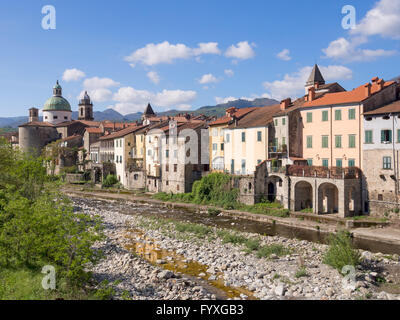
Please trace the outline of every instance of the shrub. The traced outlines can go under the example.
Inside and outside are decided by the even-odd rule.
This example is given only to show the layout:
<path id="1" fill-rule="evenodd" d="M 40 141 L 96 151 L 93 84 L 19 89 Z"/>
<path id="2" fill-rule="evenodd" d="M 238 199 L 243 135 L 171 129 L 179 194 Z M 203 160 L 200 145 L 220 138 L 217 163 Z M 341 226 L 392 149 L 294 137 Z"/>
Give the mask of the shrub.
<path id="1" fill-rule="evenodd" d="M 324 256 L 323 262 L 328 265 L 329 265 L 341 272 L 342 268 L 347 265 L 356 266 L 360 263 L 360 255 L 358 250 L 354 249 L 352 245 L 350 234 L 348 231 L 342 230 L 335 235 L 331 235 L 329 239 L 329 247 L 327 251 Z"/>
<path id="2" fill-rule="evenodd" d="M 260 246 L 260 241 L 256 239 L 248 239 L 245 243 L 246 246 L 249 251 L 255 251 L 259 250 Z"/>
<path id="3" fill-rule="evenodd" d="M 219 231 L 218 234 L 218 236 L 222 238 L 222 243 L 226 244 L 227 243 L 231 243 L 236 245 L 239 244 L 244 244 L 247 240 L 245 237 L 231 233 L 227 231 Z"/>
<path id="4" fill-rule="evenodd" d="M 273 244 L 273 245 L 262 246 L 258 251 L 257 253 L 257 257 L 260 258 L 267 258 L 274 254 L 278 256 L 283 256 L 289 254 L 290 254 L 291 251 L 282 245 L 277 244 Z"/>
<path id="5" fill-rule="evenodd" d="M 212 231 L 213 230 L 209 227 L 201 225 L 195 224 L 185 223 L 181 223 L 177 222 L 176 224 L 175 222 L 175 229 L 179 232 L 186 232 L 194 234 L 202 238 L 211 233 Z"/>
<path id="6" fill-rule="evenodd" d="M 307 277 L 309 276 L 305 267 L 302 267 L 298 269 L 295 275 L 296 278 Z"/>
<path id="7" fill-rule="evenodd" d="M 114 175 L 109 174 L 103 182 L 102 186 L 106 188 L 108 188 L 112 187 L 119 182 L 116 176 Z"/>

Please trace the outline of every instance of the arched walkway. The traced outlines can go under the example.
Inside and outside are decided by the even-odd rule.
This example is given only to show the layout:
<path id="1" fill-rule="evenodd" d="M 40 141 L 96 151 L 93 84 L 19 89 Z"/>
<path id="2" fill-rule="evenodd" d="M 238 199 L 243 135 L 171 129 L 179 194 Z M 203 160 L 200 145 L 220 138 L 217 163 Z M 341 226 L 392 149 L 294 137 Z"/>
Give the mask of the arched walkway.
<path id="1" fill-rule="evenodd" d="M 327 214 L 338 213 L 339 209 L 339 193 L 338 189 L 334 184 L 330 183 L 324 183 L 319 186 L 318 191 L 318 213 L 321 214 Z"/>
<path id="2" fill-rule="evenodd" d="M 306 209 L 312 209 L 313 207 L 313 189 L 311 184 L 305 181 L 300 181 L 295 185 L 294 189 L 294 192 L 295 211 L 300 211 Z"/>

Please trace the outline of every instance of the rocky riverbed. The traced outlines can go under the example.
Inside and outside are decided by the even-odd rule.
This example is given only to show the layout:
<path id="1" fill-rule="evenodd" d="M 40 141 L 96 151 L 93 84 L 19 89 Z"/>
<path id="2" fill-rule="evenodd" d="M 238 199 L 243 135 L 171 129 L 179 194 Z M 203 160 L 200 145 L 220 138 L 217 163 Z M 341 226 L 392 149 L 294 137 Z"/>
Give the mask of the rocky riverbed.
<path id="1" fill-rule="evenodd" d="M 121 201 L 102 201 L 87 199 L 73 198 L 76 208 L 90 215 L 98 215 L 103 218 L 107 239 L 97 245 L 105 254 L 105 259 L 92 270 L 96 279 L 102 281 L 117 282 L 114 286 L 116 290 L 115 298 L 127 297 L 138 300 L 149 299 L 232 299 L 261 299 L 265 300 L 286 299 L 322 299 L 326 300 L 347 299 L 400 299 L 399 257 L 395 255 L 374 254 L 366 251 L 361 251 L 363 263 L 355 269 L 353 281 L 344 284 L 342 275 L 336 270 L 322 263 L 324 253 L 327 249 L 326 245 L 276 236 L 263 236 L 256 234 L 222 230 L 215 228 L 202 229 L 193 227 L 190 223 L 177 225 L 174 221 L 166 221 L 142 216 L 140 212 L 154 210 L 154 216 L 163 209 L 154 205 L 138 204 Z M 259 257 L 258 252 L 234 239 L 246 239 L 260 247 L 281 249 L 278 254 L 272 253 L 265 257 Z M 124 214 L 128 205 L 136 214 L 130 215 Z M 226 237 L 231 238 L 229 242 L 223 241 Z M 382 288 L 390 288 L 386 293 Z"/>

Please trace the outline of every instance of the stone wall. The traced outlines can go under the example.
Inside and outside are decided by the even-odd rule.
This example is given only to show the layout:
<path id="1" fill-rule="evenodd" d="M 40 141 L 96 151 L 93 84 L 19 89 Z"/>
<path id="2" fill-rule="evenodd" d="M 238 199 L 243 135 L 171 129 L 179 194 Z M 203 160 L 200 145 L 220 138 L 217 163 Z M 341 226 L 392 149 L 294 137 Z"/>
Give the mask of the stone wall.
<path id="1" fill-rule="evenodd" d="M 66 174 L 66 175 L 65 179 L 67 183 L 69 183 L 74 184 L 72 183 L 77 183 L 85 181 L 84 176 L 84 174 Z"/>
<path id="2" fill-rule="evenodd" d="M 135 171 L 127 172 L 128 177 L 127 178 L 127 189 L 132 190 L 141 190 L 145 189 L 146 185 L 146 176 L 144 171 L 142 170 L 138 171 Z"/>

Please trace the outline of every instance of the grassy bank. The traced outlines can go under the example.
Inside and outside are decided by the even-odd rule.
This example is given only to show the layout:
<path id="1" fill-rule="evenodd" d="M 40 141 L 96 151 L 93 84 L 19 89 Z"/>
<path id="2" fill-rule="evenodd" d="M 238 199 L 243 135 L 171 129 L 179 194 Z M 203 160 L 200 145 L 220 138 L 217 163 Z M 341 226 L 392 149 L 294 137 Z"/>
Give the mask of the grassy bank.
<path id="1" fill-rule="evenodd" d="M 93 249 L 94 242 L 104 239 L 101 221 L 98 217 L 90 217 L 84 214 L 74 212 L 71 201 L 59 192 L 60 184 L 56 179 L 47 176 L 43 158 L 23 153 L 13 149 L 4 139 L 0 139 L 0 299 L 52 299 L 56 298 L 71 299 L 86 299 L 96 294 L 90 268 L 100 261 L 103 253 Z M 45 265 L 54 267 L 56 290 L 43 290 L 41 282 L 46 275 L 40 272 Z"/>

